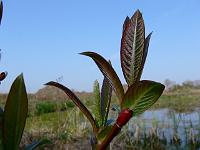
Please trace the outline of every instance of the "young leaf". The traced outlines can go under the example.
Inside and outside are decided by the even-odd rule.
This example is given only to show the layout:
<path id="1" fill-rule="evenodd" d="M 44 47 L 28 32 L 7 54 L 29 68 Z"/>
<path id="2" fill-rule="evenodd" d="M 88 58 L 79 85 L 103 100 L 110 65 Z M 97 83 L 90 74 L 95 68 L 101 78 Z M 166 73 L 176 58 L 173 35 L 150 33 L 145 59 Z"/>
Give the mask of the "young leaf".
<path id="1" fill-rule="evenodd" d="M 109 111 L 111 99 L 112 91 L 112 87 L 110 83 L 106 77 L 104 77 L 103 83 L 101 91 L 101 101 L 100 105 L 101 111 L 101 115 L 103 119 L 102 121 L 102 125 L 106 126 L 104 125 L 106 125 Z"/>
<path id="2" fill-rule="evenodd" d="M 120 51 L 121 63 L 122 70 L 127 83 L 129 86 L 133 84 L 134 82 L 138 80 L 138 75 L 140 71 L 142 62 L 144 48 L 145 34 L 145 30 L 144 23 L 142 15 L 139 10 L 137 10 L 130 20 L 128 17 L 127 17 L 124 23 L 123 32 L 121 42 L 121 47 Z"/>
<path id="3" fill-rule="evenodd" d="M 131 86 L 128 89 L 125 95 L 121 105 L 122 109 L 127 109 L 127 108 L 133 111 L 133 116 L 139 115 L 152 106 L 158 99 L 161 95 L 163 91 L 165 86 L 160 83 L 159 83 L 152 81 L 145 80 L 137 82 L 136 82 Z"/>
<path id="4" fill-rule="evenodd" d="M 4 116 L 3 134 L 3 138 L 4 148 L 6 150 L 18 150 L 18 149 L 21 139 L 25 125 L 27 115 L 28 111 L 28 101 L 25 84 L 24 83 L 23 75 L 21 73 L 15 80 L 12 85 L 8 95 L 5 107 Z"/>
<path id="5" fill-rule="evenodd" d="M 0 7 L 0 26 L 1 24 L 2 17 L 3 11 L 3 2 L 1 0 Z"/>
<path id="6" fill-rule="evenodd" d="M 121 104 L 122 99 L 124 95 L 124 90 L 121 82 L 115 71 L 109 62 L 105 60 L 102 56 L 94 52 L 82 52 L 84 53 L 80 53 L 80 54 L 91 57 L 95 62 L 99 68 L 102 73 L 103 73 L 103 75 L 107 77 L 109 81 L 112 85 L 115 92 Z"/>
<path id="7" fill-rule="evenodd" d="M 51 81 L 45 84 L 46 85 L 54 86 L 60 89 L 65 92 L 68 96 L 74 103 L 83 113 L 87 118 L 90 122 L 93 128 L 94 132 L 97 132 L 98 130 L 98 128 L 94 119 L 89 111 L 79 99 L 71 90 L 61 84 L 56 82 Z"/>
<path id="8" fill-rule="evenodd" d="M 94 111 L 96 124 L 98 124 L 98 128 L 100 126 L 103 119 L 102 115 L 101 117 L 100 106 L 100 102 L 101 104 L 100 99 L 100 90 L 98 81 L 96 80 L 94 84 L 93 92 L 94 96 L 94 110 L 93 108 Z"/>
<path id="9" fill-rule="evenodd" d="M 139 81 L 141 77 L 144 66 L 148 52 L 148 49 L 150 40 L 152 33 L 152 32 L 146 37 L 145 42 L 143 54 L 142 62 L 139 74 L 138 73 L 137 81 Z"/>

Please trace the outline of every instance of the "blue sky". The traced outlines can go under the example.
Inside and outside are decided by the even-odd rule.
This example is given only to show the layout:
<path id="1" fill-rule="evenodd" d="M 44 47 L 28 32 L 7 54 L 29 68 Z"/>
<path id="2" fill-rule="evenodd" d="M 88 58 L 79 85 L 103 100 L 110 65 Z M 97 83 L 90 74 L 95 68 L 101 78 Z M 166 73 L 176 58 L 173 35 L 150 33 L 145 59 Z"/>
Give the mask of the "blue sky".
<path id="1" fill-rule="evenodd" d="M 151 1 L 147 0 L 103 0 L 99 1 L 87 0 L 60 0 L 54 1 L 48 0 L 22 0 L 16 1 L 4 0 L 4 12 L 2 22 L 0 29 L 0 47 L 2 50 L 2 57 L 0 63 L 0 70 L 4 71 L 8 71 L 8 76 L 2 83 L 0 87 L 0 92 L 7 92 L 16 76 L 23 72 L 28 92 L 34 92 L 43 87 L 43 84 L 51 80 L 55 80 L 63 75 L 62 83 L 70 88 L 82 91 L 91 91 L 95 79 L 102 80 L 102 75 L 92 60 L 84 56 L 77 54 L 83 51 L 94 51 L 111 60 L 114 67 L 123 83 L 125 83 L 120 66 L 119 52 L 123 21 L 127 15 L 130 16 L 138 9 L 143 13 L 146 29 L 146 34 L 153 31 L 149 52 L 142 78 L 163 82 L 167 78 L 180 83 L 186 80 L 196 80 L 200 79 L 200 69 L 197 68 L 200 63 L 200 0 L 170 0 L 166 1 L 154 0 Z"/>

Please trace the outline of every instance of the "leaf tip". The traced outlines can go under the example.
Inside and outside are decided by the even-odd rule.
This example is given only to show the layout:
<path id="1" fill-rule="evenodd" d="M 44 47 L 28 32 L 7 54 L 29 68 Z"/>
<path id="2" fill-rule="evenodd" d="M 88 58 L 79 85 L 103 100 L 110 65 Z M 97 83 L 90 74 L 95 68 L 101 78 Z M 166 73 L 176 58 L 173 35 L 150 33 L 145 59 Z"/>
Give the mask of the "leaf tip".
<path id="1" fill-rule="evenodd" d="M 51 82 L 48 82 L 44 84 L 45 86 L 52 85 L 53 81 L 49 81 Z"/>
<path id="2" fill-rule="evenodd" d="M 136 14 L 142 15 L 141 11 L 138 9 L 137 9 L 135 13 Z"/>
<path id="3" fill-rule="evenodd" d="M 89 55 L 93 54 L 93 52 L 87 51 L 79 53 L 80 55 L 91 56 Z"/>
<path id="4" fill-rule="evenodd" d="M 24 81 L 23 73 L 20 73 L 22 74 L 18 75 L 17 79 Z"/>

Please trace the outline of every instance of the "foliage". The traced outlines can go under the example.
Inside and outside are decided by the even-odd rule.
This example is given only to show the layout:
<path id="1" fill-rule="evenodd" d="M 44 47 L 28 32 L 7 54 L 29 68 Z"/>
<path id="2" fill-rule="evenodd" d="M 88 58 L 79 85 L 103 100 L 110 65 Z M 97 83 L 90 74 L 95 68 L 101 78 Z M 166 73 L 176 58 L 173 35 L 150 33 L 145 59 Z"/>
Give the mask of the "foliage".
<path id="1" fill-rule="evenodd" d="M 132 116 L 136 116 L 142 113 L 153 105 L 158 99 L 161 95 L 164 89 L 164 85 L 153 81 L 146 80 L 140 81 L 145 62 L 147 56 L 151 33 L 145 38 L 145 30 L 144 21 L 142 15 L 138 9 L 131 18 L 127 17 L 124 22 L 123 28 L 123 32 L 121 42 L 121 48 L 120 52 L 121 60 L 121 65 L 124 76 L 129 88 L 125 92 L 122 85 L 120 80 L 112 66 L 111 63 L 104 58 L 100 55 L 94 52 L 84 52 L 80 54 L 91 57 L 93 59 L 104 76 L 104 79 L 101 91 L 99 90 L 99 86 L 98 82 L 95 82 L 94 89 L 95 105 L 96 109 L 91 113 L 88 109 L 74 93 L 70 89 L 59 83 L 51 81 L 46 84 L 47 85 L 54 86 L 64 91 L 74 103 L 83 113 L 90 122 L 93 128 L 93 134 L 91 140 L 91 144 L 93 149 L 98 149 L 100 150 L 108 148 L 109 144 L 115 136 L 119 133 L 121 129 L 129 120 Z M 121 111 L 119 115 L 114 124 L 108 125 L 107 122 L 112 92 L 112 88 L 114 90 L 119 102 L 120 107 Z"/>
<path id="2" fill-rule="evenodd" d="M 23 76 L 21 73 L 15 80 L 12 85 L 7 98 L 4 110 L 1 107 L 0 118 L 1 122 L 0 123 L 0 148 L 3 150 L 18 150 L 19 146 L 22 136 L 28 112 L 28 100 L 25 86 Z M 39 145 L 45 141 L 41 141 L 36 143 L 35 143 L 34 147 L 30 147 L 29 150 L 36 148 L 38 144 Z"/>
<path id="3" fill-rule="evenodd" d="M 100 55 L 94 52 L 84 52 L 80 54 L 88 56 L 94 60 L 100 70 L 113 86 L 113 88 L 118 98 L 121 109 L 121 112 L 124 112 L 119 115 L 117 120 L 113 126 L 112 131 L 107 133 L 107 137 L 105 139 L 98 147 L 100 149 L 104 149 L 111 141 L 116 135 L 117 127 L 119 132 L 121 128 L 118 121 L 120 121 L 120 124 L 125 125 L 129 121 L 130 117 L 126 117 L 128 120 L 121 119 L 125 121 L 122 124 L 120 115 L 123 115 L 125 117 L 125 112 L 127 116 L 131 115 L 135 116 L 140 114 L 152 106 L 158 99 L 161 95 L 164 89 L 164 85 L 153 81 L 143 80 L 145 81 L 140 81 L 141 76 L 144 66 L 147 55 L 151 33 L 145 38 L 145 30 L 144 23 L 142 15 L 138 9 L 135 14 L 131 18 L 127 17 L 124 22 L 123 31 L 121 42 L 121 48 L 120 52 L 121 60 L 121 65 L 124 76 L 128 85 L 128 89 L 125 93 L 120 80 L 112 66 Z"/>
<path id="4" fill-rule="evenodd" d="M 42 115 L 40 114 L 55 112 L 57 108 L 56 103 L 51 102 L 47 101 L 42 101 L 44 102 L 41 102 L 37 104 L 36 105 L 36 113 L 35 111 L 36 115 Z"/>

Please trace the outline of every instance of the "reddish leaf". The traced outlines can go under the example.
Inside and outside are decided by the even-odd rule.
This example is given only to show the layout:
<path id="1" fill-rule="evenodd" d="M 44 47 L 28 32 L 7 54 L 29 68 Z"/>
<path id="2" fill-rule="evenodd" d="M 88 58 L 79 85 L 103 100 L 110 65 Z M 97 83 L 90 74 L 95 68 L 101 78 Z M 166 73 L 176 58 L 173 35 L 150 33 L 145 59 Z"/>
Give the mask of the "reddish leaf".
<path id="1" fill-rule="evenodd" d="M 89 111 L 80 100 L 71 90 L 61 84 L 56 82 L 51 81 L 45 84 L 46 85 L 54 86 L 60 89 L 65 92 L 68 96 L 74 103 L 83 113 L 87 118 L 90 122 L 93 128 L 94 132 L 97 132 L 98 128 L 97 130 L 97 126 L 96 123 L 94 119 Z"/>
<path id="2" fill-rule="evenodd" d="M 121 64 L 122 70 L 127 83 L 129 86 L 133 84 L 134 82 L 138 80 L 138 76 L 141 68 L 142 60 L 144 52 L 145 31 L 144 23 L 142 15 L 139 10 L 137 10 L 130 20 L 128 17 L 127 17 L 124 23 L 122 39 L 121 40 L 121 51 L 120 49 Z"/>
<path id="3" fill-rule="evenodd" d="M 152 32 L 146 37 L 145 42 L 143 54 L 142 62 L 139 74 L 138 73 L 137 81 L 139 81 L 141 77 L 144 66 L 148 52 L 148 49 L 150 40 L 152 33 Z"/>
<path id="4" fill-rule="evenodd" d="M 121 104 L 122 99 L 124 95 L 124 90 L 121 82 L 115 71 L 109 62 L 105 60 L 102 56 L 94 52 L 82 52 L 84 53 L 80 53 L 80 54 L 88 56 L 92 58 L 95 62 L 104 76 L 106 76 L 108 80 L 109 80 L 112 85 L 115 92 Z"/>

